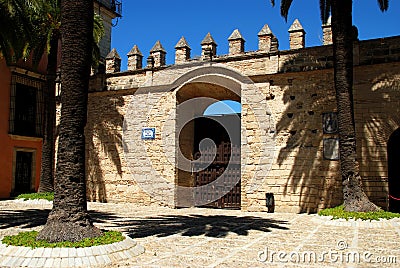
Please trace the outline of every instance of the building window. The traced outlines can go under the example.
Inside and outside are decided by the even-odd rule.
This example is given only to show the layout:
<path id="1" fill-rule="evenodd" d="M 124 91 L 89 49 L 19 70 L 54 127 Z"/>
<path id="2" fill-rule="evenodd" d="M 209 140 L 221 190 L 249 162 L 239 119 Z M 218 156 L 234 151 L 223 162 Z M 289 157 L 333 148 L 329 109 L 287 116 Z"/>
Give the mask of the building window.
<path id="1" fill-rule="evenodd" d="M 36 137 L 42 137 L 42 125 L 43 103 L 43 90 L 44 84 L 41 80 L 36 80 L 32 78 L 19 75 L 13 75 L 12 79 L 11 92 L 10 115 L 10 134 L 23 136 Z"/>

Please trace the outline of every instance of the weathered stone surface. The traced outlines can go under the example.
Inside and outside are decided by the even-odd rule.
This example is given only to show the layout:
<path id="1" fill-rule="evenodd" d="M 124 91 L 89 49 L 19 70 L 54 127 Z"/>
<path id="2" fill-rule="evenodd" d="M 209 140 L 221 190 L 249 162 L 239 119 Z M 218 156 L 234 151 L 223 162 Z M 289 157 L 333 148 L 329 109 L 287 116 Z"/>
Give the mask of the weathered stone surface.
<path id="1" fill-rule="evenodd" d="M 182 153 L 190 156 L 192 152 L 193 134 L 189 127 L 183 134 L 178 132 L 178 122 L 182 115 L 178 107 L 187 100 L 206 96 L 216 100 L 229 99 L 241 102 L 241 206 L 243 210 L 266 211 L 265 193 L 273 193 L 275 197 L 276 211 L 295 212 L 311 212 L 341 203 L 342 199 L 339 162 L 325 159 L 323 153 L 323 138 L 337 138 L 337 134 L 325 134 L 322 130 L 322 113 L 337 111 L 333 81 L 332 46 L 325 46 L 283 51 L 272 53 L 271 43 L 260 51 L 214 57 L 210 62 L 182 57 L 182 63 L 169 67 L 161 66 L 153 70 L 146 69 L 101 76 L 92 79 L 88 110 L 87 142 L 88 194 L 90 200 L 147 204 L 179 205 L 182 199 L 175 187 L 179 184 L 189 186 L 194 184 L 191 172 L 183 173 L 176 169 L 178 146 L 182 146 Z M 382 206 L 386 206 L 387 184 L 387 142 L 390 135 L 400 124 L 400 89 L 400 47 L 398 37 L 355 42 L 354 104 L 360 169 L 366 191 L 372 200 Z M 141 130 L 145 127 L 156 128 L 155 140 L 141 140 Z M 191 108 L 191 116 L 206 109 L 205 105 Z M 266 30 L 261 33 L 272 36 L 272 32 Z M 155 189 L 158 194 L 150 193 Z"/>

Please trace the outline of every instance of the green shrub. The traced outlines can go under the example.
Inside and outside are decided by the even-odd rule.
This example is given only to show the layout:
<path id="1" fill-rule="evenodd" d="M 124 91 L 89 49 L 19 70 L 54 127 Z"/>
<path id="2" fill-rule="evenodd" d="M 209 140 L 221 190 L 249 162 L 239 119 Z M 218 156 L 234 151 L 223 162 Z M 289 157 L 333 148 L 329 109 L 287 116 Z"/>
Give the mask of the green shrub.
<path id="1" fill-rule="evenodd" d="M 37 231 L 31 231 L 27 232 L 22 232 L 16 235 L 10 236 L 5 236 L 1 242 L 8 245 L 36 248 L 42 247 L 47 248 L 53 248 L 57 247 L 66 248 L 77 248 L 104 245 L 122 241 L 125 239 L 121 232 L 115 231 L 108 231 L 104 232 L 102 236 L 95 238 L 88 238 L 78 242 L 65 242 L 49 243 L 43 240 L 36 240 L 38 233 Z"/>
<path id="2" fill-rule="evenodd" d="M 375 220 L 386 219 L 399 218 L 400 214 L 398 213 L 394 213 L 381 210 L 382 211 L 374 212 L 350 212 L 344 211 L 344 207 L 345 206 L 341 205 L 339 206 L 334 208 L 330 208 L 322 210 L 318 213 L 318 215 L 325 216 L 332 216 L 334 220 L 335 219 L 340 219 L 340 218 L 348 220 L 349 219 L 353 219 L 355 220 L 359 219 L 364 220 Z"/>
<path id="3" fill-rule="evenodd" d="M 22 199 L 26 200 L 33 199 L 44 199 L 49 201 L 53 201 L 54 199 L 54 193 L 52 192 L 49 192 L 45 193 L 31 193 L 21 194 L 16 197 L 16 199 Z"/>

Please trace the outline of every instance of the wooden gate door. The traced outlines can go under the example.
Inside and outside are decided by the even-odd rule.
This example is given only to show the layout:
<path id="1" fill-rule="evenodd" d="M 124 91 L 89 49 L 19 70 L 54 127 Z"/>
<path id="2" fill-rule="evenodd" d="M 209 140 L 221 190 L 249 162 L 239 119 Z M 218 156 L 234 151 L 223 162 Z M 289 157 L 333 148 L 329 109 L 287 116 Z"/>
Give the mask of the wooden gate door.
<path id="1" fill-rule="evenodd" d="M 14 193 L 17 194 L 24 193 L 28 193 L 32 191 L 31 187 L 32 179 L 32 168 L 33 154 L 32 152 L 18 151 L 17 151 L 16 155 L 15 178 L 15 182 Z"/>
<path id="2" fill-rule="evenodd" d="M 221 142 L 217 148 L 208 148 L 203 151 L 202 159 L 206 162 L 197 162 L 193 168 L 193 170 L 202 170 L 194 173 L 196 189 L 200 186 L 207 185 L 219 178 L 218 185 L 209 187 L 206 190 L 195 190 L 195 200 L 203 204 L 207 207 L 222 208 L 229 208 L 240 209 L 241 203 L 241 189 L 240 178 L 241 174 L 240 161 L 240 147 L 229 142 Z M 208 160 L 215 155 L 215 157 L 212 162 L 212 163 L 207 166 Z M 200 152 L 195 153 L 195 159 L 200 158 Z M 231 189 L 228 193 L 224 194 L 228 188 Z"/>

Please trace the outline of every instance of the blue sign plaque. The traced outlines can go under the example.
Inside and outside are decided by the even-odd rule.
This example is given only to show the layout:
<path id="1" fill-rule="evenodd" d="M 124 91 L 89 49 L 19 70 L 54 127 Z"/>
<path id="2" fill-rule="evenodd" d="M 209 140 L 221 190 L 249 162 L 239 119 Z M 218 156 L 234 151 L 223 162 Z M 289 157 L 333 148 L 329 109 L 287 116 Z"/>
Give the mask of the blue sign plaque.
<path id="1" fill-rule="evenodd" d="M 142 128 L 142 134 L 141 136 L 142 140 L 154 140 L 156 135 L 155 128 Z"/>

